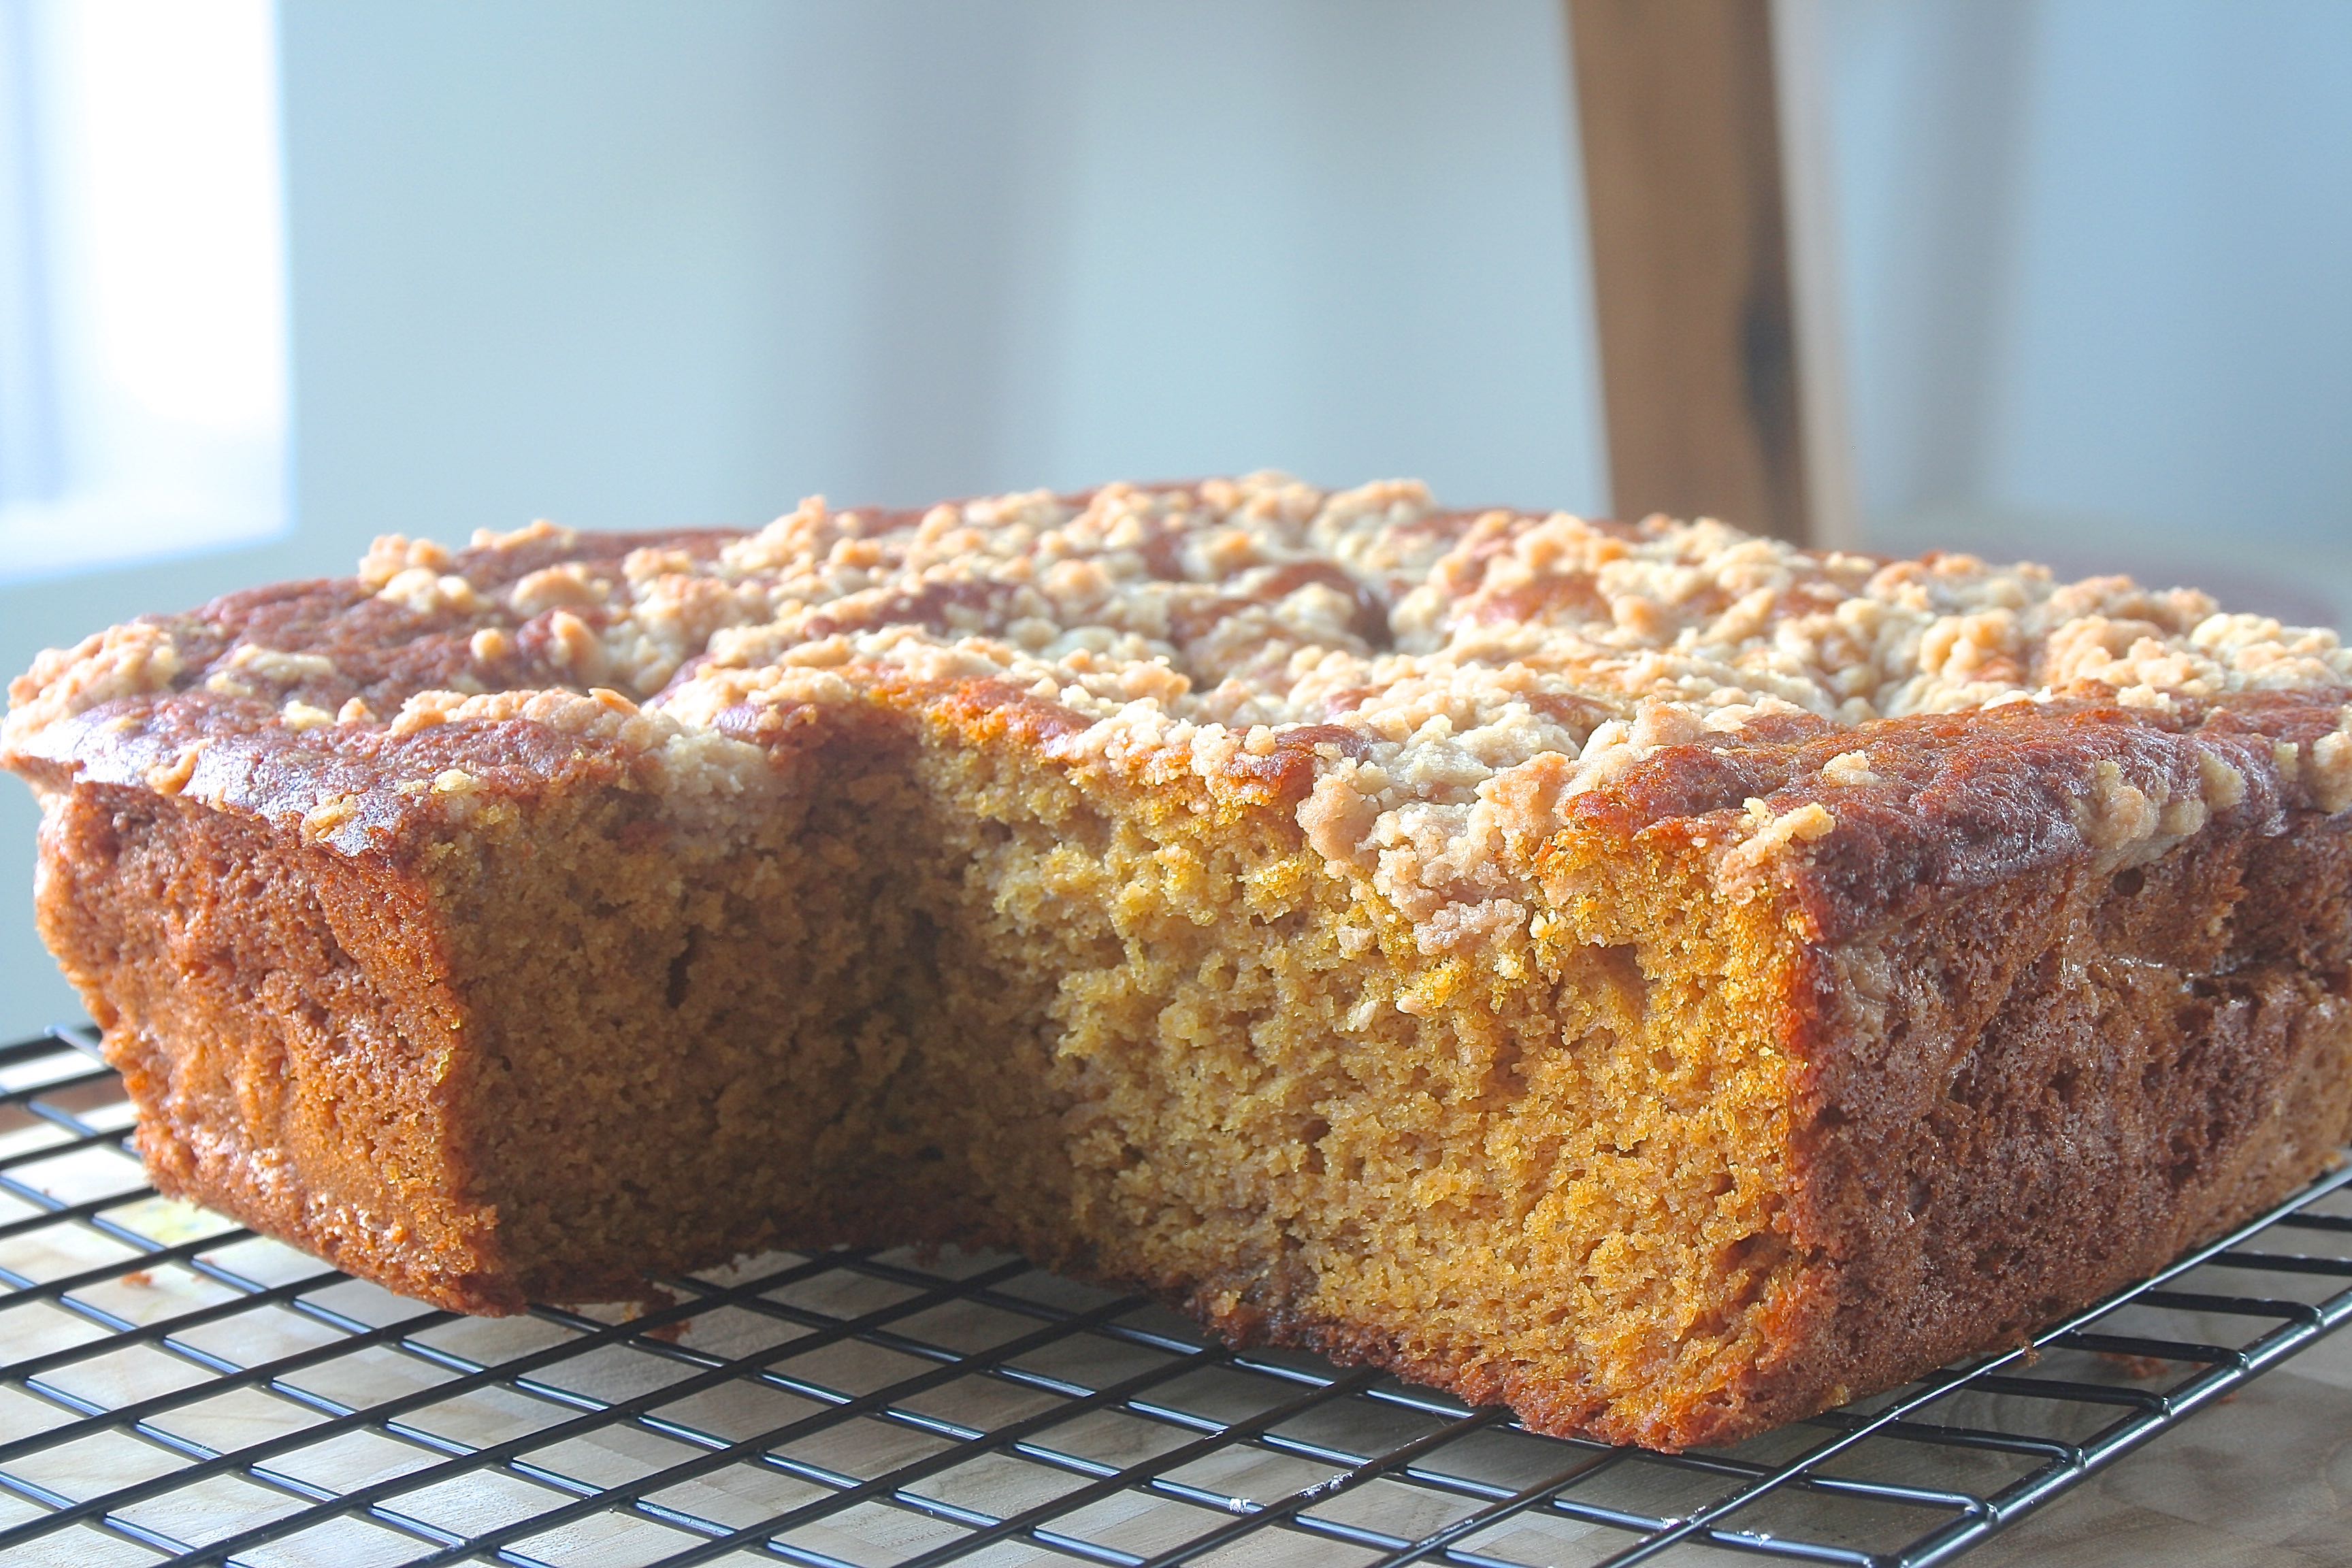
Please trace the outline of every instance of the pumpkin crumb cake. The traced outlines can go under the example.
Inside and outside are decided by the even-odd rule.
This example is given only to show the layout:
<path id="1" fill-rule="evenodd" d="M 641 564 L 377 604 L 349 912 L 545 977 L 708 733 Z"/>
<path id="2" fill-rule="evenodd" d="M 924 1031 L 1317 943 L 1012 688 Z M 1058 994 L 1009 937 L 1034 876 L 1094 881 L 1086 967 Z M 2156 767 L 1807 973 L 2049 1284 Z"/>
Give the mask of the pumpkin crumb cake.
<path id="1" fill-rule="evenodd" d="M 2351 655 L 2335 638 L 2111 577 L 2063 584 L 2039 567 L 1807 552 L 1718 526 L 1442 510 L 1409 482 L 1332 493 L 1263 477 L 874 511 L 808 503 L 761 531 L 598 535 L 539 525 L 459 549 L 388 537 L 348 580 L 279 584 L 106 630 L 16 681 L 1 755 L 44 803 L 38 919 L 135 1096 L 154 1181 L 399 1290 L 465 1312 L 638 1293 L 643 1278 L 763 1247 L 956 1240 L 1016 1248 L 1062 1271 L 1154 1290 L 1235 1340 L 1299 1345 L 1512 1407 L 1534 1428 L 1666 1447 L 1721 1444 L 1905 1380 L 2094 1300 L 2312 1177 L 2352 1130 Z"/>

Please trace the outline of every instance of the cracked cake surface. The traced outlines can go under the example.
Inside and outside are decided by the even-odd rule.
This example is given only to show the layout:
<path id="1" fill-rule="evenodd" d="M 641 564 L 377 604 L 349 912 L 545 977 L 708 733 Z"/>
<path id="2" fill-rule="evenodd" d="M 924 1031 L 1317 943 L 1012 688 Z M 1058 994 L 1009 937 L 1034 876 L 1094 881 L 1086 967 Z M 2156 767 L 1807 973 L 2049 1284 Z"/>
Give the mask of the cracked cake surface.
<path id="1" fill-rule="evenodd" d="M 2037 566 L 1808 552 L 1719 525 L 1444 509 L 1406 481 L 1337 492 L 1258 477 L 877 510 L 807 503 L 761 531 L 604 536 L 539 525 L 464 547 L 381 539 L 351 579 L 261 588 L 47 653 L 13 686 L 0 756 L 44 797 L 43 928 L 126 1067 L 158 1179 L 416 1294 L 486 1310 L 773 1243 L 970 1238 L 1161 1291 L 1231 1334 L 1306 1344 L 1511 1403 L 1538 1426 L 1671 1446 L 1727 1439 L 1904 1377 L 2094 1297 L 2312 1173 L 2345 1137 L 2352 655 L 2335 637 L 2113 577 L 2063 584 Z M 605 999 L 550 1001 L 583 953 L 612 973 Z M 372 1173 L 329 1143 L 373 1124 Z M 700 1058 L 661 1038 L 687 1022 L 711 1044 Z M 732 1202 L 675 1194 L 737 1173 Z"/>

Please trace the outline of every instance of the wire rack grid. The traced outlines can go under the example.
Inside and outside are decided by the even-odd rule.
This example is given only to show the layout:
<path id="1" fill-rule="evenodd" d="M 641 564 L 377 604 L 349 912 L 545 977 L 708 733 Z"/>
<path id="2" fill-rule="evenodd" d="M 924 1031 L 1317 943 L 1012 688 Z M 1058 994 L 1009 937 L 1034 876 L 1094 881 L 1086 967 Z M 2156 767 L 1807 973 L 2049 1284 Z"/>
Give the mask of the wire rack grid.
<path id="1" fill-rule="evenodd" d="M 2336 1329 L 2352 1313 L 2352 1167 L 2023 1347 L 1727 1450 L 1665 1456 L 1530 1435 L 1509 1418 L 1375 1374 L 1290 1354 L 1230 1351 L 1146 1300 L 1074 1285 L 1003 1256 L 855 1251 L 771 1256 L 662 1283 L 674 1304 L 636 1315 L 540 1307 L 517 1319 L 471 1320 L 417 1306 L 148 1187 L 127 1144 L 132 1115 L 88 1030 L 61 1029 L 0 1053 L 0 1562 L 369 1564 L 394 1563 L 933 1564 L 1613 1564 L 1729 1553 L 1866 1568 L 1946 1563 Z"/>

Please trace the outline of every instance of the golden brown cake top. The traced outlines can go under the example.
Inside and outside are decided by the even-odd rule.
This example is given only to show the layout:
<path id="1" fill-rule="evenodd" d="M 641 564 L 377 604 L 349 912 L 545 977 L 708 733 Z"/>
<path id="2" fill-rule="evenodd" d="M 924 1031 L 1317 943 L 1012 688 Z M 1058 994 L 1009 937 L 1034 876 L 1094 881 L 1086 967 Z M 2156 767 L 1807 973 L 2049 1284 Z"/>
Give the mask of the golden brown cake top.
<path id="1" fill-rule="evenodd" d="M 184 698 L 171 722 L 190 732 L 234 721 L 350 750 L 454 723 L 525 720 L 655 759 L 674 792 L 731 796 L 755 785 L 757 713 L 849 700 L 877 682 L 914 689 L 974 682 L 1056 712 L 1051 751 L 1154 776 L 1229 777 L 1287 746 L 1313 759 L 1299 821 L 1325 856 L 1369 874 L 1417 921 L 1443 920 L 1520 878 L 1497 871 L 1580 795 L 1613 783 L 1658 752 L 1741 737 L 1858 731 L 1903 716 L 1965 712 L 2090 692 L 2155 719 L 2255 692 L 2339 693 L 2352 682 L 2352 655 L 2333 634 L 2222 610 L 2199 591 L 2148 591 L 2120 576 L 2062 584 L 2044 569 L 1946 554 L 1897 563 L 1751 538 L 1714 521 L 1625 525 L 1505 511 L 1445 511 L 1412 481 L 1328 493 L 1277 475 L 1180 486 L 1110 486 L 1077 498 L 1041 492 L 940 505 L 919 513 L 832 510 L 814 500 L 760 531 L 614 538 L 538 526 L 458 550 L 398 537 L 378 541 L 353 580 L 239 595 L 189 616 L 144 618 L 45 657 L 14 686 L 0 757 L 56 757 L 95 710 L 124 731 L 163 724 L 156 700 Z M 1750 859 L 1828 833 L 1834 805 L 1757 812 Z M 2352 733 L 2319 740 L 2305 760 L 2322 799 L 2352 795 Z M 1814 769 L 1815 793 L 1877 783 L 1870 745 L 1857 742 Z"/>

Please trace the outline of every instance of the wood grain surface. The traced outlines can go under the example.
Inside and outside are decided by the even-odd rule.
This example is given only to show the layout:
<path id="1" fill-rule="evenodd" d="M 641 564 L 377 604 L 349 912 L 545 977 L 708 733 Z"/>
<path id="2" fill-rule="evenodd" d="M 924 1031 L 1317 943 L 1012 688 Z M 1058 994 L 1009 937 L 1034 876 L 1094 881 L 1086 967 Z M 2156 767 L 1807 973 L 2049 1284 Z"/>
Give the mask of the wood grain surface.
<path id="1" fill-rule="evenodd" d="M 1619 517 L 1711 515 L 1752 531 L 1805 540 L 1811 512 L 1769 0 L 1568 0 L 1583 159 L 1614 511 Z"/>

